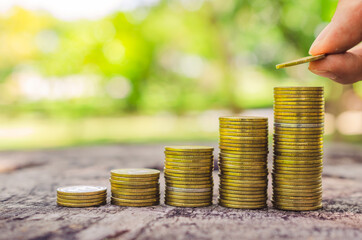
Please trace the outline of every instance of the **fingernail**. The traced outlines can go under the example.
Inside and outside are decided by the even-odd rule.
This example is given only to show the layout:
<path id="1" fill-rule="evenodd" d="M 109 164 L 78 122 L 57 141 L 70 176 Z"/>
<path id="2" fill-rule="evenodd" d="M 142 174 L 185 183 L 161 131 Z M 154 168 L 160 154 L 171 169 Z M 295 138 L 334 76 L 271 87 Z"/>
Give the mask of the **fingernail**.
<path id="1" fill-rule="evenodd" d="M 311 54 L 312 56 L 311 50 L 320 44 L 325 37 L 329 31 L 329 29 L 328 31 L 330 25 L 328 24 L 322 31 L 315 40 L 311 46 L 309 50 L 309 54 Z"/>
<path id="2" fill-rule="evenodd" d="M 337 78 L 337 77 L 334 73 L 327 71 L 319 71 L 313 70 L 314 73 L 320 76 L 328 78 L 332 80 L 336 80 Z"/>

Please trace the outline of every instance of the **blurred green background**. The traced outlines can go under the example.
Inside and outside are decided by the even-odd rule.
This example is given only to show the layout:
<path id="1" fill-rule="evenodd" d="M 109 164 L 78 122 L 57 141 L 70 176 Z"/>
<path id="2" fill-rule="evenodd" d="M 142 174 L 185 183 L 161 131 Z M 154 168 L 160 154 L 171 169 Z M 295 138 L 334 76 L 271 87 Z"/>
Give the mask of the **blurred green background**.
<path id="1" fill-rule="evenodd" d="M 314 75 L 307 70 L 307 64 L 282 70 L 275 70 L 275 64 L 308 55 L 308 50 L 317 35 L 329 22 L 336 8 L 337 0 L 297 0 L 293 1 L 277 0 L 272 1 L 258 0 L 249 1 L 195 0 L 163 0 L 83 1 L 10 0 L 0 4 L 0 149 L 41 148 L 119 142 L 182 141 L 218 140 L 218 116 L 236 114 L 269 116 L 272 123 L 273 86 L 324 86 L 326 94 L 326 135 L 332 140 L 362 142 L 362 83 L 344 86 Z"/>

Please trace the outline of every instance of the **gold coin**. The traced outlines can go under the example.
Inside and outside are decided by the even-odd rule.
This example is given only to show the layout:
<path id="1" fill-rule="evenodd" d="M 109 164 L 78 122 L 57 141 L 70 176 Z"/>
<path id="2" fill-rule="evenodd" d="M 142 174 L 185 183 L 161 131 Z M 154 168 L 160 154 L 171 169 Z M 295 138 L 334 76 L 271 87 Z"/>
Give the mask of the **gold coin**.
<path id="1" fill-rule="evenodd" d="M 298 115 L 292 116 L 293 113 L 287 113 L 283 116 L 282 114 L 276 113 L 274 115 L 274 120 L 277 121 L 281 120 L 284 121 L 290 120 L 291 121 L 323 121 L 324 119 L 324 115 L 322 114 L 318 114 L 315 116 L 299 116 L 302 114 Z"/>
<path id="2" fill-rule="evenodd" d="M 304 167 L 308 168 L 317 167 L 321 167 L 323 166 L 323 162 L 322 160 L 310 161 L 297 161 L 279 160 L 275 160 L 274 158 L 274 164 L 279 166 L 290 167 Z"/>
<path id="3" fill-rule="evenodd" d="M 295 161 L 293 160 L 307 161 L 311 160 L 313 161 L 318 160 L 322 160 L 323 158 L 323 156 L 316 157 L 312 156 L 308 156 L 302 157 L 299 156 L 295 157 L 285 156 L 281 156 L 274 154 L 274 159 L 283 160 L 291 160 Z"/>
<path id="4" fill-rule="evenodd" d="M 128 199 L 132 200 L 133 199 L 137 200 L 146 199 L 158 199 L 160 195 L 158 194 L 160 193 L 149 195 L 150 194 L 144 195 L 145 194 L 141 195 L 128 195 L 122 194 L 112 193 L 112 197 L 123 199 Z"/>
<path id="5" fill-rule="evenodd" d="M 75 186 L 63 187 L 57 188 L 57 193 L 60 194 L 70 196 L 77 196 L 82 195 L 80 196 L 91 195 L 95 195 L 99 194 L 106 193 L 107 188 L 106 187 L 96 186 L 92 186 L 78 185 L 80 186 Z"/>
<path id="6" fill-rule="evenodd" d="M 310 139 L 310 142 L 306 141 L 302 142 L 300 142 L 294 139 L 294 142 L 284 141 L 285 138 L 282 138 L 282 140 L 277 142 L 286 145 L 295 145 L 304 146 L 317 145 L 321 145 L 323 144 L 323 140 L 320 140 L 318 136 L 318 139 L 312 139 Z M 304 132 L 298 132 L 300 133 L 294 132 L 290 132 L 290 133 L 286 135 L 296 135 L 300 134 L 303 135 L 309 135 L 307 134 L 304 134 Z M 281 135 L 285 134 L 284 133 L 282 134 L 278 131 L 276 131 L 275 134 Z M 318 135 L 316 134 L 309 134 L 310 135 Z M 279 136 L 278 139 L 280 139 Z"/>
<path id="7" fill-rule="evenodd" d="M 244 181 L 248 182 L 249 181 L 253 182 L 258 181 L 264 182 L 268 180 L 267 179 L 266 176 L 262 175 L 258 176 L 256 174 L 252 176 L 236 176 L 224 174 L 219 173 L 218 176 L 220 177 L 220 181 L 222 181 L 222 180 L 234 182 L 234 180 L 240 181 Z"/>
<path id="8" fill-rule="evenodd" d="M 250 131 L 255 130 L 266 130 L 268 129 L 268 125 L 265 123 L 266 124 L 249 125 L 245 125 L 236 123 L 220 122 L 219 127 L 221 129 L 242 129 Z"/>
<path id="9" fill-rule="evenodd" d="M 274 123 L 274 127 L 278 127 L 291 128 L 324 128 L 324 124 L 292 124 L 278 123 Z"/>
<path id="10" fill-rule="evenodd" d="M 274 200 L 279 199 L 284 199 L 289 200 L 287 199 L 294 200 L 311 200 L 322 199 L 322 195 L 320 194 L 316 194 L 312 196 L 306 196 L 302 194 L 304 193 L 300 193 L 295 196 L 291 195 L 279 195 L 277 194 L 273 196 L 273 198 Z"/>
<path id="11" fill-rule="evenodd" d="M 220 169 L 220 173 L 223 174 L 234 176 L 251 176 L 255 177 L 260 176 L 266 176 L 269 174 L 266 172 L 261 173 L 255 172 L 251 172 L 247 173 L 249 172 L 236 171 L 228 169 L 226 170 Z"/>
<path id="12" fill-rule="evenodd" d="M 198 181 L 196 182 L 203 181 L 212 181 L 213 179 L 213 177 L 212 176 L 204 177 L 178 177 L 165 175 L 165 179 L 167 180 L 182 181 Z"/>
<path id="13" fill-rule="evenodd" d="M 274 169 L 279 170 L 287 171 L 290 170 L 291 172 L 298 171 L 320 171 L 324 168 L 323 167 L 322 165 L 316 166 L 317 165 L 307 166 L 291 165 L 287 166 L 282 164 L 278 164 L 274 163 Z"/>
<path id="14" fill-rule="evenodd" d="M 274 87 L 274 91 L 324 91 L 324 87 L 307 87 L 303 86 L 303 87 L 298 86 L 294 86 L 292 87 Z"/>
<path id="15" fill-rule="evenodd" d="M 136 194 L 137 193 L 141 192 L 145 194 L 147 193 L 151 193 L 158 192 L 159 190 L 159 186 L 150 188 L 137 188 L 121 187 L 117 187 L 111 186 L 112 193 L 113 192 L 118 192 L 131 194 L 132 193 Z"/>
<path id="16" fill-rule="evenodd" d="M 208 173 L 201 173 L 203 174 L 197 173 L 184 173 L 176 172 L 178 173 L 173 172 L 169 172 L 165 171 L 165 176 L 177 177 L 186 178 L 200 178 L 211 177 L 212 172 Z"/>
<path id="17" fill-rule="evenodd" d="M 260 180 L 228 180 L 224 179 L 223 181 L 221 178 L 220 183 L 220 185 L 224 186 L 237 187 L 242 187 L 246 188 L 253 187 L 265 187 L 267 186 L 267 182 L 266 179 Z"/>
<path id="18" fill-rule="evenodd" d="M 262 151 L 266 152 L 268 150 L 264 148 L 252 147 L 232 147 L 224 146 L 220 146 L 220 149 L 223 150 L 239 151 L 246 152 L 251 152 L 258 151 L 256 152 Z"/>
<path id="19" fill-rule="evenodd" d="M 227 183 L 227 182 L 236 183 L 242 183 L 247 184 L 245 183 L 254 184 L 261 183 L 265 184 L 267 181 L 267 180 L 266 176 L 237 176 L 225 175 L 219 174 L 220 180 L 221 181 Z"/>
<path id="20" fill-rule="evenodd" d="M 78 204 L 74 203 L 69 203 L 61 202 L 57 201 L 57 205 L 65 207 L 73 207 L 77 208 L 86 207 L 93 207 L 105 204 L 105 201 L 102 201 L 90 203 L 82 203 Z"/>
<path id="21" fill-rule="evenodd" d="M 269 141 L 268 142 L 268 138 L 266 138 L 262 140 L 258 140 L 254 141 L 252 140 L 234 139 L 230 139 L 222 137 L 222 138 L 219 139 L 219 143 L 222 144 L 229 144 L 240 145 L 251 146 L 249 147 L 256 146 L 267 146 Z"/>
<path id="22" fill-rule="evenodd" d="M 213 159 L 213 154 L 209 155 L 175 155 L 165 154 L 165 159 L 168 159 L 176 161 L 204 161 L 208 160 Z"/>
<path id="23" fill-rule="evenodd" d="M 57 198 L 59 198 L 67 200 L 88 200 L 93 201 L 93 200 L 106 198 L 107 194 L 108 193 L 104 193 L 95 195 L 75 195 L 77 196 L 69 195 L 63 195 L 58 193 L 57 196 Z"/>
<path id="24" fill-rule="evenodd" d="M 235 190 L 225 189 L 220 186 L 219 191 L 220 194 L 228 194 L 245 195 L 267 195 L 267 187 L 258 187 L 240 188 L 239 190 Z"/>
<path id="25" fill-rule="evenodd" d="M 240 156 L 245 156 L 243 157 L 249 156 L 254 154 L 255 155 L 267 155 L 269 151 L 267 150 L 261 150 L 255 149 L 257 150 L 249 149 L 245 150 L 241 149 L 233 148 L 235 149 L 228 148 L 230 149 L 222 148 L 221 150 L 223 154 L 237 155 L 236 156 L 236 158 Z"/>
<path id="26" fill-rule="evenodd" d="M 121 203 L 136 203 L 140 204 L 145 203 L 154 203 L 159 201 L 159 199 L 133 199 L 117 198 L 112 196 L 111 199 L 113 201 L 115 201 Z"/>
<path id="27" fill-rule="evenodd" d="M 222 184 L 220 184 L 219 188 L 229 192 L 230 191 L 240 192 L 242 189 L 253 188 L 259 189 L 266 188 L 267 186 L 267 184 L 261 185 L 263 184 L 252 184 L 254 185 L 246 184 L 240 184 L 233 186 Z M 254 191 L 257 192 L 257 190 Z"/>
<path id="28" fill-rule="evenodd" d="M 231 208 L 248 209 L 256 209 L 265 208 L 267 207 L 266 203 L 256 203 L 248 202 L 232 201 L 219 198 L 219 205 L 225 207 Z"/>
<path id="29" fill-rule="evenodd" d="M 274 98 L 274 106 L 277 105 L 292 105 L 297 106 L 295 105 L 306 106 L 310 105 L 313 106 L 323 106 L 325 103 L 324 98 L 308 98 L 292 97 L 288 96 L 290 97 L 282 98 L 278 97 Z"/>
<path id="30" fill-rule="evenodd" d="M 277 198 L 272 200 L 278 204 L 279 204 L 296 205 L 294 204 L 300 205 L 304 204 L 311 205 L 318 205 L 320 204 L 322 199 L 320 198 L 321 199 L 304 200 L 289 199 L 285 199 Z"/>
<path id="31" fill-rule="evenodd" d="M 259 140 L 258 141 L 254 141 L 246 140 L 247 141 L 239 140 L 231 140 L 223 138 L 220 138 L 219 141 L 219 145 L 221 144 L 227 146 L 237 146 L 253 148 L 257 147 L 258 148 L 264 148 L 268 146 L 268 138 L 266 137 L 263 141 Z"/>
<path id="32" fill-rule="evenodd" d="M 244 167 L 248 167 L 252 166 L 259 167 L 267 167 L 267 161 L 265 158 L 264 161 L 255 161 L 249 160 L 249 161 L 231 160 L 232 161 L 227 160 L 224 158 L 220 158 L 219 161 L 219 163 L 229 165 Z"/>
<path id="33" fill-rule="evenodd" d="M 111 175 L 119 177 L 126 177 L 130 178 L 135 177 L 139 178 L 142 177 L 157 177 L 160 175 L 160 171 L 155 169 L 139 168 L 125 168 L 123 169 L 117 169 L 111 170 Z"/>
<path id="34" fill-rule="evenodd" d="M 283 142 L 276 142 L 273 144 L 274 152 L 275 153 L 278 151 L 283 152 L 287 152 L 291 151 L 296 152 L 303 151 L 307 153 L 312 152 L 323 152 L 323 145 L 319 144 L 311 145 L 307 146 L 289 145 L 285 145 L 281 143 Z"/>
<path id="35" fill-rule="evenodd" d="M 322 191 L 318 192 L 297 192 L 275 191 L 273 189 L 273 198 L 274 196 L 283 197 L 281 196 L 288 197 L 319 197 L 317 196 L 322 197 Z"/>
<path id="36" fill-rule="evenodd" d="M 113 180 L 111 182 L 110 180 L 112 188 L 113 187 L 124 188 L 145 189 L 152 188 L 154 188 L 159 186 L 159 183 L 153 184 L 146 184 L 138 185 L 126 183 L 120 183 L 118 180 L 117 182 Z"/>
<path id="37" fill-rule="evenodd" d="M 213 190 L 212 188 L 183 188 L 168 186 L 166 186 L 166 190 L 170 191 L 179 192 L 197 193 L 210 192 L 214 191 Z"/>
<path id="38" fill-rule="evenodd" d="M 159 184 L 158 180 L 150 181 L 147 182 L 143 181 L 138 182 L 136 181 L 124 181 L 116 180 L 112 178 L 109 179 L 109 180 L 111 184 L 121 185 L 134 186 L 142 186 L 146 187 L 150 186 L 152 187 Z"/>
<path id="39" fill-rule="evenodd" d="M 171 194 L 175 196 L 184 197 L 193 197 L 204 196 L 204 197 L 208 196 L 212 196 L 213 194 L 213 193 L 212 189 L 208 189 L 210 190 L 206 192 L 186 192 L 176 191 L 170 190 L 166 188 L 165 191 L 166 194 Z"/>
<path id="40" fill-rule="evenodd" d="M 209 153 L 213 152 L 214 148 L 213 147 L 203 146 L 166 146 L 165 149 L 167 151 L 188 152 L 205 152 Z"/>
<path id="41" fill-rule="evenodd" d="M 242 157 L 228 157 L 221 155 L 219 156 L 219 160 L 233 162 L 243 164 L 241 163 L 249 164 L 247 163 L 260 164 L 258 165 L 265 163 L 267 160 L 267 155 L 260 156 L 259 158 L 246 158 L 248 157 L 243 158 L 241 154 L 240 156 Z M 246 155 L 249 156 L 251 155 Z"/>
<path id="42" fill-rule="evenodd" d="M 309 98 L 297 97 L 293 97 L 287 96 L 289 97 L 275 97 L 274 100 L 274 105 L 279 104 L 290 104 L 301 105 L 305 104 L 306 105 L 311 104 L 309 105 L 317 104 L 321 105 L 325 103 L 324 98 Z"/>
<path id="43" fill-rule="evenodd" d="M 301 152 L 303 151 L 297 152 L 288 152 L 274 151 L 274 155 L 275 154 L 282 156 L 300 157 L 310 157 L 314 156 L 315 157 L 322 156 L 323 154 L 323 152 Z"/>
<path id="44" fill-rule="evenodd" d="M 223 163 L 219 163 L 219 168 L 223 168 L 221 169 L 226 170 L 230 169 L 232 172 L 235 168 L 236 171 L 240 171 L 257 172 L 267 172 L 267 166 L 265 165 L 258 166 L 246 165 L 238 165 Z"/>
<path id="45" fill-rule="evenodd" d="M 78 204 L 84 204 L 82 203 L 88 204 L 101 202 L 105 202 L 106 200 L 106 196 L 100 198 L 90 199 L 69 199 L 63 198 L 58 196 L 57 198 L 57 202 L 65 203 Z"/>
<path id="46" fill-rule="evenodd" d="M 290 181 L 287 179 L 273 179 L 272 184 L 274 186 L 280 186 L 281 188 L 304 189 L 311 189 L 319 186 L 320 188 L 322 185 L 322 181 L 321 179 L 312 181 L 297 181 L 299 180 Z"/>
<path id="47" fill-rule="evenodd" d="M 208 164 L 213 162 L 213 158 L 197 159 L 179 159 L 165 158 L 165 162 L 172 164 L 173 163 L 177 163 L 194 164 Z"/>
<path id="48" fill-rule="evenodd" d="M 234 132 L 238 133 L 253 134 L 264 134 L 268 133 L 268 129 L 255 129 L 249 130 L 251 129 L 234 128 L 219 128 L 219 131 L 222 132 Z"/>
<path id="49" fill-rule="evenodd" d="M 291 174 L 305 175 L 316 174 L 320 174 L 322 173 L 322 169 L 312 170 L 304 170 L 295 168 L 295 170 L 287 169 L 273 168 L 273 173 L 278 174 L 288 174 L 293 175 Z"/>
<path id="50" fill-rule="evenodd" d="M 212 201 L 212 197 L 211 195 L 207 197 L 203 196 L 205 197 L 200 198 L 193 196 L 189 196 L 192 198 L 188 198 L 176 196 L 171 196 L 170 194 L 166 194 L 164 199 L 167 201 L 173 201 L 183 203 L 203 203 Z"/>
<path id="51" fill-rule="evenodd" d="M 247 154 L 232 155 L 225 153 L 221 151 L 218 158 L 220 160 L 230 161 L 242 163 L 247 163 L 251 162 L 257 164 L 259 163 L 260 164 L 267 161 L 268 155 L 266 154 L 261 155 L 257 154 L 257 156 L 253 158 L 249 153 Z M 227 154 L 228 156 L 224 155 Z"/>
<path id="52" fill-rule="evenodd" d="M 318 188 L 308 189 L 299 189 L 283 188 L 278 186 L 280 185 L 275 185 L 273 189 L 274 192 L 284 194 L 282 193 L 290 194 L 295 193 L 312 194 L 312 193 L 314 194 L 321 193 L 322 191 L 322 187 Z"/>
<path id="53" fill-rule="evenodd" d="M 283 111 L 279 112 L 277 110 L 274 114 L 274 117 L 280 119 L 318 119 L 323 119 L 325 114 L 322 112 L 285 112 Z"/>
<path id="54" fill-rule="evenodd" d="M 276 109 L 282 111 L 285 109 L 291 110 L 294 109 L 303 112 L 303 109 L 314 109 L 320 111 L 322 113 L 324 113 L 324 105 L 301 105 L 303 104 L 296 105 L 292 105 L 294 104 L 289 105 L 282 103 L 274 103 L 274 109 Z"/>
<path id="55" fill-rule="evenodd" d="M 251 116 L 230 116 L 226 117 L 219 117 L 220 122 L 221 121 L 240 122 L 267 122 L 268 120 L 269 119 L 265 117 Z"/>
<path id="56" fill-rule="evenodd" d="M 290 174 L 284 173 L 276 173 L 272 172 L 272 177 L 280 178 L 281 180 L 284 179 L 288 179 L 297 180 L 298 178 L 307 180 L 311 181 L 313 180 L 317 180 L 322 177 L 321 176 L 320 174 L 312 174 L 314 173 L 307 174 L 289 173 Z"/>
<path id="57" fill-rule="evenodd" d="M 210 164 L 202 166 L 198 166 L 176 165 L 171 165 L 167 163 L 165 165 L 165 169 L 176 170 L 181 170 L 185 171 L 194 170 L 202 172 L 203 171 L 212 171 L 213 169 L 213 164 Z"/>
<path id="58" fill-rule="evenodd" d="M 262 149 L 264 150 L 268 148 L 268 145 L 266 144 L 238 144 L 226 143 L 220 142 L 219 145 L 220 147 L 224 147 L 239 148 L 255 148 Z"/>
<path id="59" fill-rule="evenodd" d="M 166 184 L 170 186 L 173 184 L 182 185 L 213 185 L 213 180 L 209 179 L 210 180 L 200 181 L 174 181 L 176 180 L 165 179 Z"/>
<path id="60" fill-rule="evenodd" d="M 139 182 L 137 183 L 141 182 L 154 183 L 158 183 L 159 179 L 158 177 L 154 178 L 156 177 L 152 177 L 142 178 L 143 177 L 137 178 L 131 178 L 123 177 L 119 177 L 112 175 L 111 174 L 111 179 L 116 181 L 129 182 Z"/>
<path id="61" fill-rule="evenodd" d="M 231 131 L 219 130 L 220 136 L 233 136 L 246 137 L 250 138 L 257 137 L 266 138 L 268 134 L 267 132 L 263 133 L 247 133 Z"/>
<path id="62" fill-rule="evenodd" d="M 242 142 L 249 143 L 257 143 L 264 142 L 262 143 L 268 142 L 268 139 L 264 137 L 253 137 L 235 136 L 228 136 L 220 135 L 220 140 L 229 140 Z"/>
<path id="63" fill-rule="evenodd" d="M 320 94 L 302 93 L 295 94 L 287 93 L 274 93 L 274 99 L 285 98 L 299 98 L 316 99 L 324 99 L 324 94 L 322 91 Z"/>
<path id="64" fill-rule="evenodd" d="M 188 184 L 184 183 L 185 184 L 179 184 L 171 182 L 168 182 L 167 185 L 168 187 L 183 188 L 191 189 L 208 188 L 212 188 L 213 186 L 213 184 L 212 183 L 206 184 L 195 184 L 197 183 L 192 184 Z"/>
<path id="65" fill-rule="evenodd" d="M 111 204 L 114 205 L 126 207 L 143 207 L 154 206 L 159 205 L 159 201 L 157 202 L 149 202 L 141 203 L 125 202 L 120 202 L 116 200 L 111 200 Z"/>
<path id="66" fill-rule="evenodd" d="M 249 198 L 241 197 L 232 197 L 221 195 L 220 194 L 219 198 L 224 200 L 231 201 L 247 203 L 261 203 L 266 202 L 267 198 L 266 196 L 264 197 L 252 198 L 254 197 Z"/>
<path id="67" fill-rule="evenodd" d="M 179 207 L 206 207 L 212 205 L 212 202 L 198 203 L 193 204 L 189 203 L 182 203 L 171 201 L 165 201 L 166 206 L 167 205 Z"/>
<path id="68" fill-rule="evenodd" d="M 286 131 L 291 132 L 289 131 L 294 132 L 292 131 L 301 133 L 308 132 L 313 132 L 322 133 L 324 132 L 324 128 L 323 127 L 319 128 L 293 128 L 281 127 L 277 127 L 277 125 L 274 129 L 274 131 L 284 131 L 282 132 Z"/>
<path id="69" fill-rule="evenodd" d="M 173 169 L 165 168 L 164 171 L 165 173 L 170 174 L 179 174 L 177 175 L 182 176 L 182 174 L 189 174 L 190 176 L 195 175 L 203 176 L 207 176 L 213 173 L 213 169 L 203 170 L 187 170 Z"/>
<path id="70" fill-rule="evenodd" d="M 169 157 L 173 155 L 180 156 L 199 156 L 200 158 L 205 157 L 210 157 L 214 154 L 211 152 L 202 152 L 182 151 L 170 151 L 166 150 L 168 151 L 164 151 L 166 157 Z"/>
<path id="71" fill-rule="evenodd" d="M 323 118 L 322 120 L 309 119 L 307 120 L 298 120 L 284 119 L 286 120 L 282 119 L 275 119 L 275 123 L 279 123 L 294 124 L 323 124 L 324 122 Z"/>
<path id="72" fill-rule="evenodd" d="M 165 167 L 169 169 L 178 169 L 178 167 L 181 167 L 183 169 L 212 169 L 214 164 L 213 162 L 206 163 L 202 164 L 198 163 L 179 163 L 165 162 Z"/>
<path id="73" fill-rule="evenodd" d="M 220 188 L 221 186 L 226 189 L 241 188 L 253 188 L 251 187 L 262 188 L 267 187 L 267 181 L 262 182 L 261 180 L 260 182 L 254 181 L 246 181 L 248 180 L 240 181 L 229 181 L 221 180 L 220 183 Z M 235 189 L 238 190 L 240 189 Z"/>
<path id="74" fill-rule="evenodd" d="M 274 207 L 280 209 L 280 210 L 297 211 L 311 211 L 318 210 L 322 208 L 322 204 L 313 206 L 292 206 L 282 205 L 275 203 L 274 202 Z"/>
<path id="75" fill-rule="evenodd" d="M 324 91 L 315 91 L 305 90 L 307 91 L 299 90 L 291 90 L 289 91 L 285 90 L 279 91 L 281 90 L 274 90 L 274 96 L 285 95 L 297 95 L 295 96 L 304 95 L 315 95 L 317 96 L 324 95 Z"/>
<path id="76" fill-rule="evenodd" d="M 185 202 L 185 201 L 193 203 L 208 202 L 212 201 L 212 195 L 208 196 L 175 196 L 170 194 L 166 194 L 165 197 L 166 200 L 173 201 Z"/>
<path id="77" fill-rule="evenodd" d="M 274 180 L 272 184 L 274 186 L 278 186 L 282 188 L 302 189 L 313 189 L 317 187 L 322 187 L 322 182 L 321 180 L 313 182 L 301 182 L 301 183 L 285 180 Z"/>
<path id="78" fill-rule="evenodd" d="M 288 129 L 286 128 L 282 129 L 278 128 L 275 128 L 274 131 L 277 134 L 288 134 L 286 135 L 293 134 L 300 134 L 307 135 L 309 134 L 314 135 L 323 134 L 324 132 L 324 130 L 323 129 L 319 130 L 312 130 L 314 129 L 308 130 L 300 129 L 300 130 L 292 128 Z"/>
<path id="79" fill-rule="evenodd" d="M 308 143 L 312 144 L 313 143 L 318 144 L 323 143 L 323 137 L 313 138 L 300 139 L 292 138 L 288 138 L 276 136 L 273 137 L 274 142 L 289 143 Z M 283 136 L 282 134 L 281 136 Z"/>
<path id="80" fill-rule="evenodd" d="M 223 191 L 221 192 L 220 193 L 220 197 L 224 199 L 232 198 L 230 199 L 232 200 L 233 198 L 238 199 L 244 199 L 247 201 L 256 201 L 265 200 L 267 197 L 267 193 L 265 192 L 260 193 L 262 194 L 256 194 L 238 193 L 239 194 L 230 193 Z"/>

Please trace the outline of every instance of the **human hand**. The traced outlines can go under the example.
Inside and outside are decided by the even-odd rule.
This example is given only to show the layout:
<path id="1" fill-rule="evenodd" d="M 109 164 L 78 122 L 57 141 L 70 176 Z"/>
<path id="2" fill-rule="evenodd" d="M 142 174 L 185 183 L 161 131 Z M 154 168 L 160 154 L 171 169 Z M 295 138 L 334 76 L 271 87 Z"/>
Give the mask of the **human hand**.
<path id="1" fill-rule="evenodd" d="M 310 63 L 309 68 L 310 71 L 318 75 L 329 78 L 342 84 L 350 84 L 362 80 L 362 44 L 358 44 L 362 42 L 362 0 L 340 0 L 335 13 L 331 21 L 323 31 L 319 35 L 312 45 L 309 51 L 310 55 L 327 54 L 332 54 L 321 60 Z"/>

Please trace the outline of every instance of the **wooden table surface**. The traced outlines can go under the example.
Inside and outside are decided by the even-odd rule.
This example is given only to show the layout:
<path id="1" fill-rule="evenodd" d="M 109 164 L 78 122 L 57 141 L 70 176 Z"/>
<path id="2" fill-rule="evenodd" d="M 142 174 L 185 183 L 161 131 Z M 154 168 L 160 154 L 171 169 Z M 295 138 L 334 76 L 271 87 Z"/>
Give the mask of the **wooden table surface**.
<path id="1" fill-rule="evenodd" d="M 308 212 L 281 211 L 273 208 L 269 201 L 269 208 L 261 210 L 241 210 L 224 208 L 216 205 L 218 178 L 215 170 L 215 184 L 214 205 L 206 208 L 178 208 L 164 205 L 162 200 L 161 206 L 138 208 L 119 207 L 108 204 L 104 206 L 91 208 L 65 208 L 56 206 L 56 188 L 60 186 L 77 185 L 101 185 L 108 186 L 109 171 L 114 168 L 145 167 L 163 169 L 163 145 L 120 145 L 81 147 L 52 150 L 0 152 L 0 239 L 113 239 L 280 239 L 362 239 L 362 146 L 354 145 L 332 144 L 326 146 L 323 177 L 323 210 Z M 164 182 L 161 175 L 162 194 Z"/>

